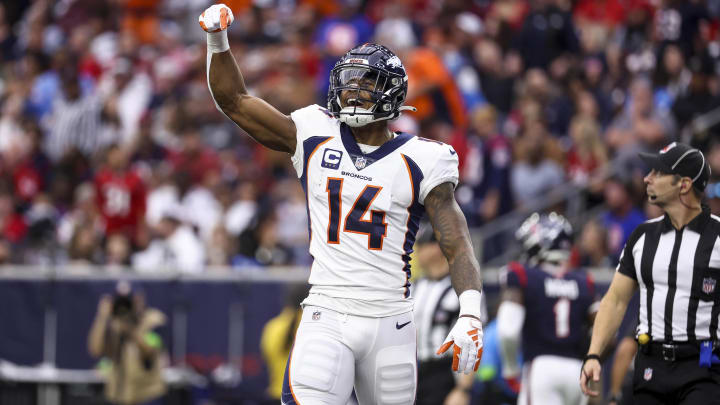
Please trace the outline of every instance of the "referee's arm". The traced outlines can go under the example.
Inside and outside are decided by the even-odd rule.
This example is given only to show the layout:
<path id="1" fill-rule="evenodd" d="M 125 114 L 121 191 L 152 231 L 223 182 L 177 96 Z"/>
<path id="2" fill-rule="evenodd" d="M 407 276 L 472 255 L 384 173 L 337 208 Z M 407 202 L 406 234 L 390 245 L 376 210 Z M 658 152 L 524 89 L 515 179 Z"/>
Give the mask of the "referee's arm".
<path id="1" fill-rule="evenodd" d="M 594 323 L 592 337 L 588 355 L 600 355 L 616 332 L 625 314 L 629 302 L 638 286 L 636 280 L 619 271 L 615 274 L 608 291 L 601 301 L 599 310 Z M 586 395 L 595 396 L 599 394 L 598 388 L 591 390 L 588 386 L 588 378 L 598 383 L 601 372 L 601 365 L 598 359 L 594 358 L 584 362 L 580 378 L 581 389 Z"/>

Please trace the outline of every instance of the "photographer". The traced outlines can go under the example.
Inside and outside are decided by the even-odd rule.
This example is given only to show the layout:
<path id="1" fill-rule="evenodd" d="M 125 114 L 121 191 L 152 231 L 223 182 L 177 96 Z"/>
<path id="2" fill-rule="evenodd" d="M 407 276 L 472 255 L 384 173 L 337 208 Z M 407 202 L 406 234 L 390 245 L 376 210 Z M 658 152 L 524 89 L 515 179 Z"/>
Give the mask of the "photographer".
<path id="1" fill-rule="evenodd" d="M 102 296 L 98 304 L 98 310 L 88 337 L 88 348 L 90 355 L 97 358 L 103 357 L 109 360 L 110 366 L 106 371 L 105 399 L 112 404 L 132 405 L 143 404 L 162 404 L 160 398 L 166 393 L 166 387 L 161 373 L 165 362 L 161 337 L 152 330 L 165 323 L 165 315 L 157 309 L 145 308 L 143 296 L 131 293 L 128 284 L 119 284 L 117 294 L 113 297 L 106 295 Z"/>

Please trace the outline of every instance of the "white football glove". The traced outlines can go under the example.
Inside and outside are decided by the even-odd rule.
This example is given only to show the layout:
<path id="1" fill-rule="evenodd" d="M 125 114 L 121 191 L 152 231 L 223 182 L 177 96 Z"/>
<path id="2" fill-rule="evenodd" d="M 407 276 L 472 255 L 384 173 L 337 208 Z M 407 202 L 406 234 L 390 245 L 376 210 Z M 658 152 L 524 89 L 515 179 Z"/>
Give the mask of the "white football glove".
<path id="1" fill-rule="evenodd" d="M 230 8 L 223 4 L 215 4 L 206 9 L 198 18 L 200 26 L 204 30 L 209 33 L 217 32 L 225 30 L 231 25 L 234 20 L 233 14 Z"/>
<path id="2" fill-rule="evenodd" d="M 438 349 L 437 354 L 440 355 L 444 353 L 453 345 L 453 360 L 452 367 L 453 371 L 468 374 L 477 370 L 479 366 L 483 350 L 483 334 L 481 321 L 477 317 L 466 315 L 461 315 L 449 333 L 442 346 Z"/>

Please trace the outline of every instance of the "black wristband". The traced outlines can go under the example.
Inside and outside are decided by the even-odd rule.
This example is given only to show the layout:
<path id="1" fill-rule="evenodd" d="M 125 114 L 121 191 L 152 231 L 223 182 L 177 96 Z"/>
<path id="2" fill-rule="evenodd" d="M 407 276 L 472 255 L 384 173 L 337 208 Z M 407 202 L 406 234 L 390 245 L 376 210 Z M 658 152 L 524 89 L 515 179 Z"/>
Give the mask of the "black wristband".
<path id="1" fill-rule="evenodd" d="M 601 359 L 599 355 L 595 354 L 588 354 L 583 358 L 582 365 L 583 367 L 587 361 L 593 359 L 598 360 L 596 361 L 601 362 Z"/>
<path id="2" fill-rule="evenodd" d="M 622 395 L 619 393 L 615 393 L 617 394 L 611 394 L 608 399 L 608 402 L 613 402 L 620 403 L 621 399 L 622 401 Z"/>

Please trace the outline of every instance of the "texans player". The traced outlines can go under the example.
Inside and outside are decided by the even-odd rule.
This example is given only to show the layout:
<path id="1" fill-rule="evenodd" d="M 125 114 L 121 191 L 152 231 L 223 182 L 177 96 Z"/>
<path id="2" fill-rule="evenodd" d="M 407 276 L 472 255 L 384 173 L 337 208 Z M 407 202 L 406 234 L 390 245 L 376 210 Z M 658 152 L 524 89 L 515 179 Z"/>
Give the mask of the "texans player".
<path id="1" fill-rule="evenodd" d="M 503 280 L 503 299 L 497 313 L 497 326 L 503 360 L 503 376 L 509 381 L 516 381 L 521 376 L 518 404 L 557 404 L 576 405 L 588 402 L 576 382 L 588 342 L 588 329 L 597 310 L 597 304 L 594 283 L 590 275 L 580 270 L 571 270 L 568 262 L 572 240 L 572 227 L 565 218 L 555 213 L 541 215 L 536 212 L 525 221 L 515 234 L 524 249 L 524 264 L 513 262 L 507 266 L 506 280 Z M 523 351 L 523 370 L 518 369 L 516 361 L 519 348 Z"/>
<path id="2" fill-rule="evenodd" d="M 385 47 L 368 43 L 352 49 L 332 68 L 327 107 L 312 105 L 284 115 L 264 101 L 249 95 L 237 64 L 229 48 L 226 30 L 233 20 L 231 9 L 222 4 L 209 7 L 198 19 L 207 36 L 207 72 L 209 88 L 217 107 L 261 145 L 288 153 L 307 196 L 311 254 L 314 258 L 310 276 L 311 292 L 303 303 L 304 312 L 287 366 L 282 399 L 283 404 L 344 404 L 354 388 L 360 404 L 413 404 L 416 387 L 416 332 L 412 314 L 413 304 L 409 296 L 410 256 L 421 217 L 426 211 L 450 268 L 452 284 L 459 297 L 461 315 L 438 352 L 442 353 L 452 347 L 454 371 L 469 373 L 477 369 L 482 351 L 481 284 L 478 263 L 474 256 L 465 219 L 453 196 L 458 179 L 457 153 L 448 145 L 389 130 L 387 123 L 412 107 L 403 107 L 409 82 L 401 60 Z"/>

